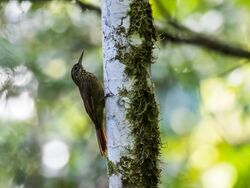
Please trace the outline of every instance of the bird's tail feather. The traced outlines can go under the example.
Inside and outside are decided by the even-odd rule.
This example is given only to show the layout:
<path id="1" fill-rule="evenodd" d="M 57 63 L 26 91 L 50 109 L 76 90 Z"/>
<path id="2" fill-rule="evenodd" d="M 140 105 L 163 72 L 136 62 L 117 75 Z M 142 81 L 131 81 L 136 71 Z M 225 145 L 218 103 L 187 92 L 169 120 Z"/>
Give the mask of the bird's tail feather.
<path id="1" fill-rule="evenodd" d="M 103 127 L 101 128 L 96 129 L 97 138 L 100 151 L 100 152 L 102 156 L 106 156 L 107 152 L 107 144 L 106 133 L 106 129 Z"/>

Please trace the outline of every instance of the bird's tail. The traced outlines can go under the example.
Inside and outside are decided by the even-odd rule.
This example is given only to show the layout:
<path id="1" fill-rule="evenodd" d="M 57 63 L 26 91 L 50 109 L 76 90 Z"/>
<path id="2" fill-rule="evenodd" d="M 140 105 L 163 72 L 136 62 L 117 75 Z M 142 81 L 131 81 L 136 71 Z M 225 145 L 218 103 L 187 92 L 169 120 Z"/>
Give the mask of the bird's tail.
<path id="1" fill-rule="evenodd" d="M 103 127 L 99 128 L 97 128 L 96 131 L 98 143 L 101 155 L 104 156 L 106 156 L 107 152 L 107 144 L 106 133 L 106 129 Z"/>

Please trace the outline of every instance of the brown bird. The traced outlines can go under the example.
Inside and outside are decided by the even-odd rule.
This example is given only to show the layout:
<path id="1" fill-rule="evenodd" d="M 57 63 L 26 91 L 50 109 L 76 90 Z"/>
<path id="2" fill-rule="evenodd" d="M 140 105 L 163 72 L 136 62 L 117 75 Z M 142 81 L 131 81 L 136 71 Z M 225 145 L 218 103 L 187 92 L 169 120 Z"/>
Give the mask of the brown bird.
<path id="1" fill-rule="evenodd" d="M 91 73 L 86 71 L 81 64 L 84 52 L 85 51 L 83 51 L 78 61 L 72 68 L 71 73 L 72 79 L 79 89 L 86 111 L 90 118 L 93 122 L 95 126 L 97 137 L 100 152 L 102 156 L 106 156 L 107 150 L 106 132 L 105 128 L 103 124 L 104 104 L 104 90 L 101 84 L 98 80 L 95 75 Z"/>

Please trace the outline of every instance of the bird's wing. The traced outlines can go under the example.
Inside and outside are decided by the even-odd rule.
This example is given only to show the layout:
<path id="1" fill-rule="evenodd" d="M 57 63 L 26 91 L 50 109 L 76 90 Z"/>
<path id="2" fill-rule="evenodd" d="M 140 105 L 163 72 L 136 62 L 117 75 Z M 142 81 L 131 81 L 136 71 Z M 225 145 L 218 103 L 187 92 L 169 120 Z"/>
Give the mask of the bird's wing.
<path id="1" fill-rule="evenodd" d="M 94 123 L 96 126 L 98 122 L 97 112 L 96 114 L 96 108 L 94 104 L 94 100 L 92 96 L 91 95 L 90 89 L 86 88 L 87 86 L 85 84 L 85 88 L 80 88 L 79 87 L 81 95 L 84 103 L 85 109 L 91 119 Z"/>

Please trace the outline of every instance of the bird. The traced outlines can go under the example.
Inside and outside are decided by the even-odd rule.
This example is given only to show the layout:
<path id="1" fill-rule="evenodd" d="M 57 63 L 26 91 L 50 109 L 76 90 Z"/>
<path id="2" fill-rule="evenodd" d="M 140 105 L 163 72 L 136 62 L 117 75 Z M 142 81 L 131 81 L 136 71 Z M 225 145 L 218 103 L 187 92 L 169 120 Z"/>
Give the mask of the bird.
<path id="1" fill-rule="evenodd" d="M 71 75 L 72 79 L 75 84 L 79 89 L 80 93 L 82 99 L 87 113 L 94 124 L 94 125 L 96 132 L 98 144 L 100 150 L 100 154 L 103 156 L 107 156 L 107 145 L 106 130 L 104 126 L 103 115 L 104 117 L 104 109 L 105 103 L 104 90 L 102 85 L 94 74 L 87 72 L 84 68 L 82 64 L 82 59 L 84 54 L 84 50 L 83 50 L 80 57 L 78 61 L 78 63 L 74 64 L 71 71 Z"/>

